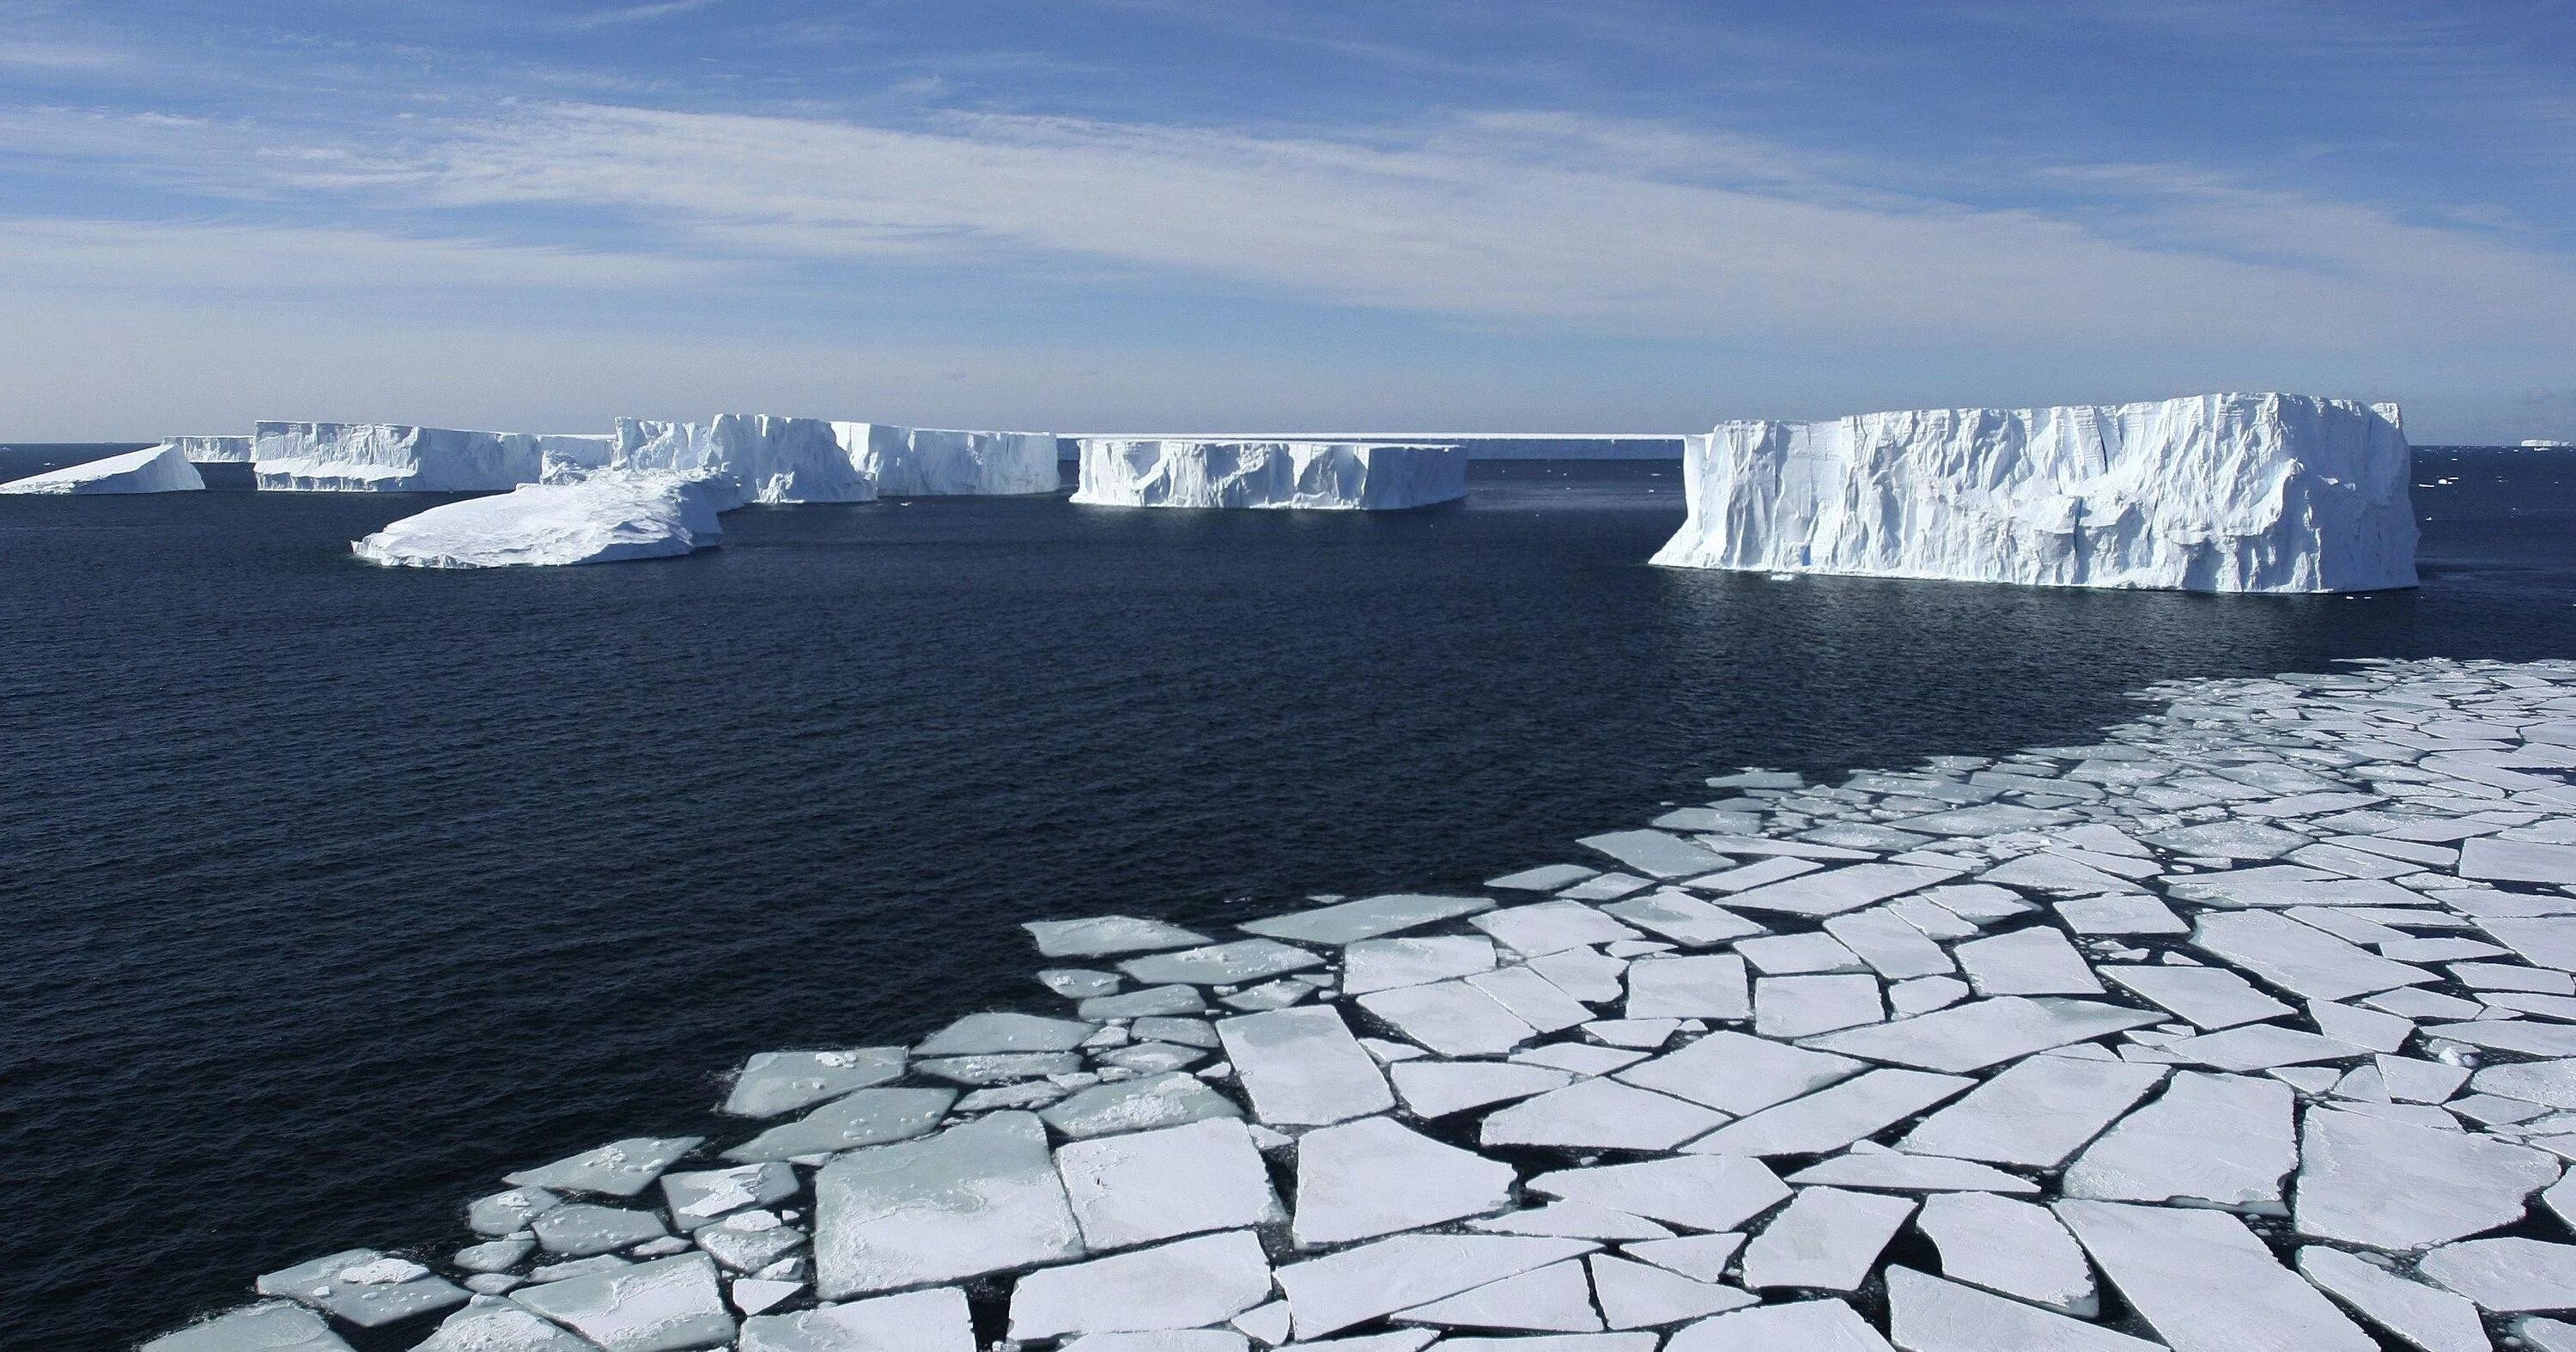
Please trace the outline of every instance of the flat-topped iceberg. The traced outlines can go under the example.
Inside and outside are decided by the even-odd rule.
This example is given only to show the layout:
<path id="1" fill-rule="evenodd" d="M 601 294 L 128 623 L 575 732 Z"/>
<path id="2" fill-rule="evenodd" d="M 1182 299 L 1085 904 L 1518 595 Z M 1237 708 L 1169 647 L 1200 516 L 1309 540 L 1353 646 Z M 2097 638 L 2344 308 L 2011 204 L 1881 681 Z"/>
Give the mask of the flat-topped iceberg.
<path id="1" fill-rule="evenodd" d="M 878 496 L 874 479 L 857 465 L 836 434 L 834 424 L 820 419 L 725 413 L 701 424 L 619 418 L 608 464 L 615 469 L 725 474 L 742 482 L 750 500 L 761 503 L 866 502 Z"/>
<path id="2" fill-rule="evenodd" d="M 162 445 L 176 448 L 191 463 L 251 463 L 254 458 L 255 438 L 250 436 L 221 435 L 164 436 Z"/>
<path id="3" fill-rule="evenodd" d="M 1061 482 L 1057 441 L 1053 434 L 916 429 L 876 423 L 835 422 L 832 426 L 856 467 L 874 481 L 879 497 L 1035 495 L 1055 493 Z"/>
<path id="4" fill-rule="evenodd" d="M 197 469 L 173 446 L 165 444 L 48 471 L 0 485 L 0 494 L 124 494 L 203 490 L 205 485 Z"/>
<path id="5" fill-rule="evenodd" d="M 1080 442 L 1080 482 L 1072 502 L 1089 505 L 1206 508 L 1261 508 L 1393 510 L 1457 500 L 1466 496 L 1465 456 L 1453 446 L 1421 444 L 1367 444 L 1347 442 L 1085 439 Z"/>
<path id="6" fill-rule="evenodd" d="M 445 504 L 400 520 L 351 545 L 357 557 L 381 565 L 441 568 L 567 565 L 674 556 L 715 545 L 722 538 L 717 513 L 740 504 L 742 489 L 722 476 L 613 471 L 563 482 L 521 485 L 512 492 Z"/>
<path id="7" fill-rule="evenodd" d="M 2217 394 L 2150 403 L 2009 410 L 1914 410 L 1807 423 L 1732 421 L 1684 442 L 1688 521 L 1652 560 L 1665 566 L 2214 592 L 2351 592 L 2413 586 L 2416 528 L 2408 491 L 2409 447 L 2388 406 L 2279 394 Z"/>
<path id="8" fill-rule="evenodd" d="M 543 471 L 538 438 L 529 434 L 485 432 L 388 424 L 349 424 L 305 422 L 261 422 L 256 425 L 253 465 L 260 491 L 384 491 L 493 492 L 536 481 Z"/>

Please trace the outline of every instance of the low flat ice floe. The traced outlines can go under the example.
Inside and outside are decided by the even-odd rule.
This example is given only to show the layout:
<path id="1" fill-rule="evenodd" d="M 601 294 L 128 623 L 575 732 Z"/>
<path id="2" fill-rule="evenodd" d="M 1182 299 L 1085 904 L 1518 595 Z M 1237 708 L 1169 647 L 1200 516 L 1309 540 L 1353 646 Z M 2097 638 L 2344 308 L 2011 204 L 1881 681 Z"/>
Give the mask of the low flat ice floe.
<path id="1" fill-rule="evenodd" d="M 437 1352 L 975 1352 L 1234 1352 L 1277 1347 L 1376 1352 L 1648 1352 L 2423 1349 L 2576 1348 L 2576 679 L 2576 662 L 2522 664 L 2363 662 L 2340 674 L 2162 684 L 2154 711 L 2089 743 L 1853 775 L 1832 786 L 1759 770 L 1710 779 L 1716 797 L 1464 894 L 1336 898 L 1214 935 L 1130 915 L 1036 922 L 1038 1011 L 969 1013 L 910 1045 L 758 1054 L 739 1069 L 709 1137 L 631 1138 L 506 1175 L 464 1210 L 478 1242 L 452 1254 L 348 1249 L 258 1278 L 260 1301 L 150 1342 L 148 1352 L 334 1352 L 360 1341 Z"/>

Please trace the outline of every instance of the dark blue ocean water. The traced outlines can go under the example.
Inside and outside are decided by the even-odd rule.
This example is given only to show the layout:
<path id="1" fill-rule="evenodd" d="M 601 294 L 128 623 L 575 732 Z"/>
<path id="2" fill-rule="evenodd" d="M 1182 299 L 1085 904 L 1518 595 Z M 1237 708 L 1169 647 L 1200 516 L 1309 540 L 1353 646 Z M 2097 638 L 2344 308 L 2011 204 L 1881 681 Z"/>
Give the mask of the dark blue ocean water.
<path id="1" fill-rule="evenodd" d="M 909 1039 L 971 1007 L 1047 1004 L 1019 920 L 1119 909 L 1213 924 L 1323 891 L 1448 887 L 1567 856 L 1574 835 L 1636 824 L 1713 773 L 1752 763 L 1824 770 L 2075 739 L 2128 711 L 2124 690 L 2161 677 L 2310 670 L 2347 655 L 2576 655 L 2576 453 L 2419 452 L 2425 586 L 2366 598 L 2220 598 L 1681 573 L 1643 565 L 1681 516 L 1670 464 L 1480 464 L 1468 504 L 1401 515 L 1131 512 L 1012 500 L 750 509 L 727 517 L 727 546 L 682 560 L 581 569 L 455 573 L 377 570 L 351 561 L 345 542 L 428 504 L 419 496 L 202 494 L 0 502 L 0 1168 L 15 1186 L 0 1244 L 10 1346 L 108 1350 L 246 1293 L 253 1274 L 343 1247 L 461 1243 L 461 1204 L 506 1171 L 622 1135 L 702 1129 L 726 1068 L 768 1047 Z M 0 451 L 0 478 L 101 452 Z"/>

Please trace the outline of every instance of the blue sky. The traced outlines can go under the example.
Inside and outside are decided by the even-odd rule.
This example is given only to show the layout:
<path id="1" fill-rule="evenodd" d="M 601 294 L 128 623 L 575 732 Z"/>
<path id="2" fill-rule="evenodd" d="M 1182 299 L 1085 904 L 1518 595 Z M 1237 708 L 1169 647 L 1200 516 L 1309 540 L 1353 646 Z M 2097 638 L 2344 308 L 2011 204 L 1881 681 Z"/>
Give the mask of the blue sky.
<path id="1" fill-rule="evenodd" d="M 2119 400 L 2248 387 L 2405 400 L 2418 442 L 2576 433 L 2576 4 L 2142 0 L 2114 5 L 1255 0 L 661 0 L 645 3 L 0 3 L 0 437 L 32 441 L 233 430 L 261 417 L 345 418 L 552 431 L 733 410 L 1052 430 L 1691 430 L 1722 418 L 1823 416 L 1893 407 Z"/>

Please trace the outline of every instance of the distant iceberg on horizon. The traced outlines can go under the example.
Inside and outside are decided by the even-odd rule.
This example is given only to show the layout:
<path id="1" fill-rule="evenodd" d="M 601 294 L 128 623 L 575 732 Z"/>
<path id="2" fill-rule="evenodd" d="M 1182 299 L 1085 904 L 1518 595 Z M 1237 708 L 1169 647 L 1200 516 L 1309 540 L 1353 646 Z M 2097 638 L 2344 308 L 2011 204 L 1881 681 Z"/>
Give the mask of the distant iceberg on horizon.
<path id="1" fill-rule="evenodd" d="M 167 443 L 28 476 L 0 485 L 0 494 L 88 495 L 133 494 L 204 490 L 203 478 L 177 447 Z"/>
<path id="2" fill-rule="evenodd" d="M 2281 394 L 2216 394 L 2143 403 L 2022 409 L 1937 409 L 1868 414 L 1821 422 L 1734 421 L 1684 441 L 1687 521 L 1651 562 L 1672 567 L 2206 592 L 2352 592 L 2415 587 L 2416 526 L 2409 493 L 2409 449 L 2394 406 Z"/>
<path id="3" fill-rule="evenodd" d="M 1086 438 L 1080 442 L 1079 486 L 1070 501 L 1080 505 L 1156 507 L 1333 510 L 1401 510 L 1465 498 L 1465 456 L 1455 446 L 1393 443 Z"/>

